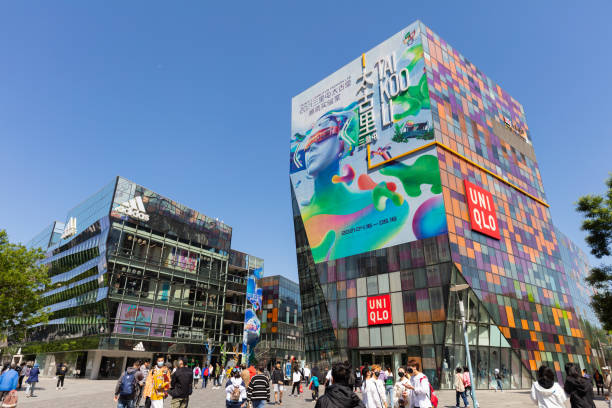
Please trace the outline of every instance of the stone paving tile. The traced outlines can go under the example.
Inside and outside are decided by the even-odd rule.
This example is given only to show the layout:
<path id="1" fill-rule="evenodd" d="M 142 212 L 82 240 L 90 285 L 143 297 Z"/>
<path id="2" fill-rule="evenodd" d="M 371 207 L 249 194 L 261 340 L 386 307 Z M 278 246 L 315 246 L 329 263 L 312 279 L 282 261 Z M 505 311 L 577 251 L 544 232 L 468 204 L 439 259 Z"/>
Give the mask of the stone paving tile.
<path id="1" fill-rule="evenodd" d="M 19 391 L 19 402 L 18 407 L 33 408 L 113 408 L 117 405 L 113 400 L 115 381 L 105 380 L 94 381 L 78 379 L 67 379 L 65 383 L 65 389 L 61 391 L 55 390 L 55 384 L 52 379 L 41 378 L 40 386 L 35 393 L 38 397 L 32 398 L 25 398 L 25 391 Z M 536 407 L 530 399 L 528 390 L 516 390 L 499 393 L 483 390 L 477 393 L 481 408 L 511 408 Z M 189 404 L 189 408 L 223 408 L 225 404 L 225 395 L 222 389 L 213 390 L 210 385 L 204 390 L 199 388 L 194 391 Z M 284 396 L 282 407 L 277 405 L 269 404 L 268 408 L 314 408 L 314 403 L 308 393 L 299 397 Z M 455 391 L 438 391 L 437 394 L 440 400 L 440 408 L 451 408 L 455 406 Z M 608 408 L 608 404 L 599 398 L 596 402 L 596 408 Z M 170 408 L 170 397 L 164 404 L 164 408 Z"/>

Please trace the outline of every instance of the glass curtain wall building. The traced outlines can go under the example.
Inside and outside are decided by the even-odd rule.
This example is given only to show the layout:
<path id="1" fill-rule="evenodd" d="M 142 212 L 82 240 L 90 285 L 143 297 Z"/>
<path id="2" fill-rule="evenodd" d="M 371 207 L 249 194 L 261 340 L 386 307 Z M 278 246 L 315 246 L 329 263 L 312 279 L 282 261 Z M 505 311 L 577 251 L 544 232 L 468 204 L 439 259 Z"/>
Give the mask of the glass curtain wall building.
<path id="1" fill-rule="evenodd" d="M 451 388 L 453 368 L 465 365 L 465 349 L 457 303 L 463 301 L 468 319 L 468 340 L 478 388 L 490 388 L 495 368 L 502 372 L 507 388 L 528 388 L 539 365 L 545 362 L 556 370 L 558 379 L 563 381 L 563 365 L 570 360 L 586 368 L 597 364 L 584 323 L 580 311 L 588 301 L 588 291 L 574 288 L 576 279 L 582 281 L 588 267 L 571 242 L 555 231 L 522 106 L 450 45 L 418 21 L 292 99 L 290 177 L 307 362 L 350 360 L 356 366 L 372 362 L 396 367 L 411 358 L 417 359 L 436 388 Z M 450 290 L 453 286 L 467 283 L 469 288 L 458 294 Z"/>
<path id="2" fill-rule="evenodd" d="M 259 362 L 269 366 L 278 361 L 284 362 L 294 358 L 299 361 L 305 359 L 301 309 L 300 290 L 298 284 L 280 275 L 276 275 L 263 278 L 258 283 L 262 289 L 263 301 L 261 324 L 261 337 L 257 353 Z"/>
<path id="3" fill-rule="evenodd" d="M 22 353 L 33 356 L 42 365 L 44 374 L 53 375 L 55 363 L 61 361 L 69 363 L 71 374 L 93 378 L 118 377 L 126 365 L 136 358 L 151 358 L 158 355 L 174 358 L 184 356 L 202 362 L 206 343 L 212 344 L 213 358 L 218 358 L 222 344 L 227 351 L 243 339 L 233 337 L 233 321 L 242 322 L 243 318 L 234 318 L 234 313 L 244 312 L 246 281 L 239 278 L 230 264 L 231 227 L 120 177 L 68 212 L 65 224 L 57 223 L 46 229 L 27 245 L 44 248 L 47 257 L 41 262 L 48 265 L 51 284 L 44 296 L 51 315 L 48 323 L 30 328 Z"/>

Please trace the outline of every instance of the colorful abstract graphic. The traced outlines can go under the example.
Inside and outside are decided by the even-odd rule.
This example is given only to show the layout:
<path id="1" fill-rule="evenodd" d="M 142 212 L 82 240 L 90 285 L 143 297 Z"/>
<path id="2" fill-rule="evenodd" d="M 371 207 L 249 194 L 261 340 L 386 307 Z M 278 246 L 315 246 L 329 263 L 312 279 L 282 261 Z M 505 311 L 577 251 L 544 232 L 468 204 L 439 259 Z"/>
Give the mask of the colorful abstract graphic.
<path id="1" fill-rule="evenodd" d="M 139 335 L 161 337 L 171 337 L 174 314 L 172 310 L 159 309 L 145 306 L 121 303 L 118 306 L 114 328 L 114 333 L 118 333 Z"/>
<path id="2" fill-rule="evenodd" d="M 434 148 L 405 156 L 409 152 L 433 141 L 432 117 L 420 36 L 414 36 L 415 25 L 396 35 L 293 99 L 290 165 L 291 180 L 315 262 L 331 260 L 445 233 L 446 224 L 437 156 Z M 366 128 L 368 120 L 372 120 L 375 128 Z M 369 137 L 362 137 L 367 130 Z"/>

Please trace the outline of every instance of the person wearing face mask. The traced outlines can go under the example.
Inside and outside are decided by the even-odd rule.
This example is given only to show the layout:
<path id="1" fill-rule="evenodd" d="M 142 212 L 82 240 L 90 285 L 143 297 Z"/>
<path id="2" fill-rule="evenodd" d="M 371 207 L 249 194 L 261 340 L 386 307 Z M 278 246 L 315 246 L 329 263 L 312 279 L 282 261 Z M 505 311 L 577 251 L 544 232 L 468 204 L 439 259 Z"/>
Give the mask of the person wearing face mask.
<path id="1" fill-rule="evenodd" d="M 411 390 L 410 403 L 410 408 L 432 408 L 430 384 L 427 377 L 419 371 L 420 365 L 416 360 L 409 360 L 407 371 L 410 376 L 410 384 L 406 387 Z"/>
<path id="2" fill-rule="evenodd" d="M 385 390 L 383 381 L 379 379 L 380 371 L 380 367 L 376 366 L 372 366 L 372 369 L 364 368 L 364 379 L 362 387 L 362 391 L 363 401 L 366 408 L 387 408 L 387 403 L 385 397 Z"/>
<path id="3" fill-rule="evenodd" d="M 410 400 L 411 391 L 407 387 L 410 383 L 410 376 L 407 375 L 404 368 L 400 367 L 398 371 L 398 379 L 395 384 L 393 391 L 393 408 L 401 408 L 409 406 Z"/>
<path id="4" fill-rule="evenodd" d="M 145 398 L 145 408 L 163 408 L 163 401 L 167 396 L 167 392 L 170 387 L 170 373 L 168 369 L 164 364 L 164 357 L 158 357 L 156 364 L 150 371 L 147 377 L 143 393 L 143 397 Z"/>

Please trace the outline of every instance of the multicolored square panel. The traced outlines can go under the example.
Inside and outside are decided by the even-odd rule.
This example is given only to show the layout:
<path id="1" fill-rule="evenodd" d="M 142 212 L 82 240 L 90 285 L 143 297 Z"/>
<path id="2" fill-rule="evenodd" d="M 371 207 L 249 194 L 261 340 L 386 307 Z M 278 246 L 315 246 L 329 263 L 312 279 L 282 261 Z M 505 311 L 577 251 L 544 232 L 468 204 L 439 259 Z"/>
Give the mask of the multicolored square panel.
<path id="1" fill-rule="evenodd" d="M 573 361 L 585 366 L 590 362 L 590 347 L 578 318 L 571 288 L 578 276 L 585 273 L 585 268 L 578 269 L 573 265 L 564 264 L 556 231 L 551 218 L 522 106 L 463 56 L 428 28 L 423 27 L 423 43 L 436 139 L 440 146 L 438 153 L 453 261 L 477 295 L 514 349 L 520 350 L 523 363 L 533 371 L 544 361 L 557 368 L 559 379 L 564 362 Z M 493 194 L 501 237 L 498 241 L 471 229 L 464 184 L 466 180 Z"/>

